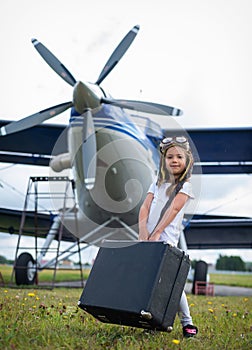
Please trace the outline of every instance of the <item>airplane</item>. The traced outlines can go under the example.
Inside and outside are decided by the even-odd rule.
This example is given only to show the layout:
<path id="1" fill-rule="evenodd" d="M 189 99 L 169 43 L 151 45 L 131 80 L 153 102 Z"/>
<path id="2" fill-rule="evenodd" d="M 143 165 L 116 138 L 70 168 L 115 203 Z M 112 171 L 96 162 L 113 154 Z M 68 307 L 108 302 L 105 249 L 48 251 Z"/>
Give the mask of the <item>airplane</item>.
<path id="1" fill-rule="evenodd" d="M 116 48 L 101 71 L 95 83 L 77 81 L 66 67 L 59 61 L 57 57 L 36 39 L 31 39 L 34 47 L 50 67 L 67 83 L 73 87 L 73 96 L 72 100 L 46 109 L 20 120 L 9 123 L 2 121 L 0 131 L 0 141 L 17 139 L 19 135 L 24 135 L 29 128 L 29 133 L 44 129 L 42 123 L 69 109 L 71 110 L 69 125 L 61 130 L 43 165 L 50 165 L 52 187 L 54 185 L 55 173 L 69 172 L 73 178 L 74 187 L 77 201 L 77 207 L 75 211 L 69 210 L 63 214 L 59 212 L 51 221 L 46 217 L 40 216 L 38 220 L 50 222 L 51 226 L 39 255 L 34 259 L 30 253 L 22 253 L 15 261 L 15 275 L 17 284 L 33 284 L 36 280 L 37 273 L 51 264 L 43 263 L 43 259 L 53 240 L 59 237 L 59 230 L 63 222 L 63 238 L 67 241 L 75 240 L 99 247 L 104 239 L 115 240 L 137 240 L 138 236 L 137 220 L 140 207 L 144 199 L 151 182 L 155 179 L 158 171 L 159 155 L 158 145 L 165 135 L 158 124 L 138 114 L 157 115 L 164 115 L 167 119 L 167 125 L 171 125 L 176 132 L 185 133 L 188 137 L 196 159 L 198 173 L 202 172 L 198 153 L 193 141 L 186 131 L 182 129 L 178 130 L 174 118 L 182 115 L 182 109 L 152 102 L 120 99 L 114 99 L 102 89 L 101 84 L 112 71 L 134 41 L 140 27 L 136 25 L 129 31 Z M 182 249 L 186 249 L 186 240 L 181 240 Z M 22 158 L 22 155 L 16 152 L 17 158 Z M 37 147 L 46 147 L 42 142 Z M 23 146 L 19 142 L 19 150 Z M 55 264 L 55 258 L 50 262 Z"/>

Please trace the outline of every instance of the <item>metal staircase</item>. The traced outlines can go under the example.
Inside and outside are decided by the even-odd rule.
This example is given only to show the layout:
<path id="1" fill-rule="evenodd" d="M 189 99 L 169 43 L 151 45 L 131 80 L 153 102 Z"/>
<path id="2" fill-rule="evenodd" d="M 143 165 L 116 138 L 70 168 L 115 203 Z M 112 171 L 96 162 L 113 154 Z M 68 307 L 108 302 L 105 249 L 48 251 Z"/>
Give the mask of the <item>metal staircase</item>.
<path id="1" fill-rule="evenodd" d="M 21 219 L 17 244 L 16 249 L 14 266 L 11 279 L 12 283 L 15 275 L 16 284 L 35 284 L 40 285 L 38 277 L 38 272 L 46 269 L 53 271 L 51 287 L 55 286 L 57 272 L 61 263 L 73 255 L 78 254 L 81 285 L 83 288 L 83 275 L 81 257 L 81 252 L 79 239 L 72 235 L 64 226 L 64 220 L 66 216 L 72 215 L 77 228 L 77 206 L 75 198 L 75 188 L 74 181 L 64 176 L 43 176 L 39 177 L 29 177 L 29 179 L 25 201 Z M 70 242 L 76 243 L 62 249 L 62 237 L 67 237 Z M 25 243 L 27 235 L 34 238 L 34 244 L 28 246 Z M 50 260 L 45 261 L 46 254 L 51 256 Z M 69 267 L 64 267 L 64 269 L 69 269 Z M 64 242 L 65 247 L 68 244 Z"/>

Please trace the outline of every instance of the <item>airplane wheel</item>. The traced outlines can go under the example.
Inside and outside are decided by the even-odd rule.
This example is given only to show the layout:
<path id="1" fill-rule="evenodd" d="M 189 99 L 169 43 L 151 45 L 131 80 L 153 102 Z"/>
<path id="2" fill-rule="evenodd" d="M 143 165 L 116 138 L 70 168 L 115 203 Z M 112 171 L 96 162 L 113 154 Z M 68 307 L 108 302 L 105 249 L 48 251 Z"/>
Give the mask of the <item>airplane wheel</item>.
<path id="1" fill-rule="evenodd" d="M 207 278 L 207 274 L 208 268 L 207 263 L 201 260 L 199 261 L 197 261 L 195 266 L 195 270 L 193 283 L 192 294 L 195 294 L 195 285 L 196 281 L 199 281 L 206 282 Z"/>
<path id="2" fill-rule="evenodd" d="M 15 276 L 16 284 L 19 285 L 31 285 L 35 282 L 37 274 L 35 263 L 35 262 L 31 254 L 27 253 L 21 253 L 16 262 L 15 271 Z"/>

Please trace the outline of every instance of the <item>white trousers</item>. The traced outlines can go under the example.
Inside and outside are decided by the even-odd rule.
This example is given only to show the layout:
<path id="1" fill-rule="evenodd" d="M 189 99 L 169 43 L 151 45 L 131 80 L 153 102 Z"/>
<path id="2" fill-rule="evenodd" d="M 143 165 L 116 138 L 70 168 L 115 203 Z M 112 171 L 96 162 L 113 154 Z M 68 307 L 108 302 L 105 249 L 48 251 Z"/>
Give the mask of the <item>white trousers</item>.
<path id="1" fill-rule="evenodd" d="M 180 320 L 181 323 L 183 327 L 189 324 L 193 325 L 192 319 L 189 308 L 186 295 L 184 291 L 183 291 L 180 302 L 179 307 L 178 313 Z"/>

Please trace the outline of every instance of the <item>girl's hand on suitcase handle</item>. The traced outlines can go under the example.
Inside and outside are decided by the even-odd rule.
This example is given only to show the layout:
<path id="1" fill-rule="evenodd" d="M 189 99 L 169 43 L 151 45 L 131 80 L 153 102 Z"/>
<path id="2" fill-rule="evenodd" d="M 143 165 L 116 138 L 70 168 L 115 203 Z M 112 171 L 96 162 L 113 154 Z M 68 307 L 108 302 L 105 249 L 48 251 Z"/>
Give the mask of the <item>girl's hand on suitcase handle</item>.
<path id="1" fill-rule="evenodd" d="M 157 232 L 154 231 L 151 235 L 150 235 L 148 240 L 151 241 L 159 241 L 161 233 Z"/>
<path id="2" fill-rule="evenodd" d="M 139 232 L 139 235 L 138 240 L 141 241 L 147 241 L 149 237 L 150 234 L 148 230 L 146 229 L 148 228 L 143 229 L 145 228 L 141 228 Z"/>

